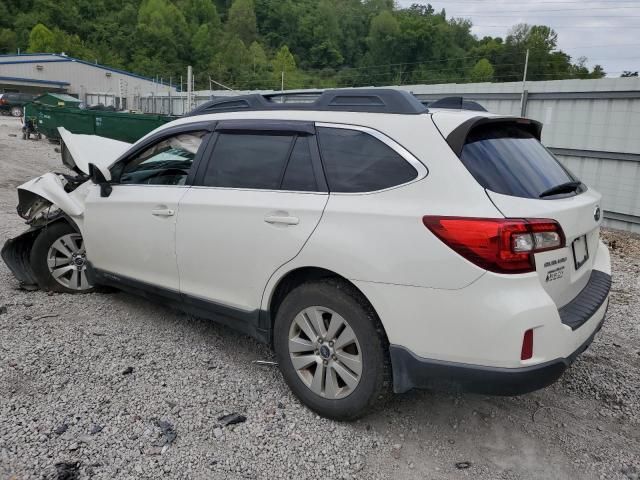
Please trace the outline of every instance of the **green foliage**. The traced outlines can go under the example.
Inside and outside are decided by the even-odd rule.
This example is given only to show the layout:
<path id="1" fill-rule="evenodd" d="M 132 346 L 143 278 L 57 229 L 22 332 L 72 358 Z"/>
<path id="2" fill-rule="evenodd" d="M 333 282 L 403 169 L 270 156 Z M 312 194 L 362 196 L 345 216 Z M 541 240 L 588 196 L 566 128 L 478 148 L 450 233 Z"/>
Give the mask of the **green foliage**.
<path id="1" fill-rule="evenodd" d="M 478 38 L 471 34 L 471 21 L 448 18 L 444 10 L 438 12 L 430 5 L 415 4 L 408 8 L 400 8 L 391 0 L 0 0 L 0 54 L 17 51 L 66 53 L 70 55 L 174 82 L 186 73 L 187 64 L 194 67 L 197 89 L 208 88 L 211 79 L 237 89 L 280 89 L 283 71 L 286 88 L 315 88 L 416 83 L 489 81 L 521 81 L 526 51 L 530 54 L 528 78 L 534 80 L 573 78 L 600 78 L 606 74 L 599 65 L 589 70 L 584 59 L 575 59 L 558 49 L 557 33 L 545 25 L 516 25 L 505 38 L 491 37 Z"/>
<path id="2" fill-rule="evenodd" d="M 234 0 L 229 11 L 226 26 L 227 32 L 231 37 L 236 36 L 242 40 L 247 46 L 257 38 L 257 27 L 256 18 L 253 0 Z"/>
<path id="3" fill-rule="evenodd" d="M 471 80 L 474 82 L 488 82 L 492 81 L 494 74 L 494 68 L 488 60 L 483 58 L 477 62 L 471 70 L 470 73 Z"/>

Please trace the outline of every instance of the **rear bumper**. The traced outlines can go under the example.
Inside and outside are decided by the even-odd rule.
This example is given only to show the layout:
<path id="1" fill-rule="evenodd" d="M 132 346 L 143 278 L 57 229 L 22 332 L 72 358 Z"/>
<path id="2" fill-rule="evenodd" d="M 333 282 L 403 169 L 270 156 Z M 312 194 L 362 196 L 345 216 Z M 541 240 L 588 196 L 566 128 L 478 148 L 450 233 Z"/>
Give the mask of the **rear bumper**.
<path id="1" fill-rule="evenodd" d="M 416 388 L 451 391 L 461 391 L 492 395 L 518 395 L 528 393 L 545 387 L 555 382 L 583 351 L 587 349 L 604 323 L 604 314 L 596 327 L 586 340 L 576 350 L 566 357 L 531 366 L 516 368 L 490 367 L 422 358 L 402 346 L 390 345 L 390 351 L 393 373 L 394 391 L 399 394 Z M 606 299 L 605 310 L 608 306 L 608 299 Z"/>

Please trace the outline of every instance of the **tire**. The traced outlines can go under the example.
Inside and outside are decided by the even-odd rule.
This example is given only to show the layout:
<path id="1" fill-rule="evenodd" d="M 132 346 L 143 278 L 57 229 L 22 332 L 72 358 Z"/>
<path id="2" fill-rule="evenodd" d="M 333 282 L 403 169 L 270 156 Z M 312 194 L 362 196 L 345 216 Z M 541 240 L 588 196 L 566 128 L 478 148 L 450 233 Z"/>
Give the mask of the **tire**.
<path id="1" fill-rule="evenodd" d="M 342 281 L 330 279 L 301 285 L 289 293 L 277 311 L 274 328 L 274 347 L 280 369 L 286 382 L 296 396 L 308 407 L 322 416 L 336 420 L 353 420 L 365 414 L 390 393 L 391 385 L 391 370 L 388 351 L 388 342 L 381 323 L 370 305 L 354 287 Z M 324 340 L 320 343 L 311 338 L 319 331 Z M 356 340 L 350 342 L 345 340 L 351 337 Z M 332 333 L 338 325 L 337 334 Z"/>
<path id="2" fill-rule="evenodd" d="M 86 274 L 86 267 L 82 237 L 71 225 L 64 221 L 59 221 L 43 228 L 35 240 L 31 252 L 30 259 L 32 270 L 41 289 L 51 291 L 65 293 L 88 293 L 94 291 L 94 287 L 89 283 Z"/>
<path id="3" fill-rule="evenodd" d="M 23 112 L 22 107 L 16 106 L 12 107 L 11 108 L 11 115 L 14 117 L 21 117 Z"/>

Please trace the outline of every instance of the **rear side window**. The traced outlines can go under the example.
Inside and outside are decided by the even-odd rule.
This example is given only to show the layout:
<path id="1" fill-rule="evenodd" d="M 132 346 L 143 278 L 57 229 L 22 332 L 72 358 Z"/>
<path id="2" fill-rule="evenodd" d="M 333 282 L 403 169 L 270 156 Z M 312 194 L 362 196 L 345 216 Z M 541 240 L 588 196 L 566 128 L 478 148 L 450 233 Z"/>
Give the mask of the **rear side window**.
<path id="1" fill-rule="evenodd" d="M 474 129 L 470 132 L 460 157 L 464 165 L 480 184 L 488 190 L 505 195 L 528 198 L 539 198 L 542 193 L 556 186 L 577 180 L 532 134 L 514 125 L 488 125 Z"/>
<path id="2" fill-rule="evenodd" d="M 279 189 L 282 176 L 295 137 L 287 135 L 231 134 L 221 133 L 218 138 L 213 153 L 213 157 L 209 163 L 204 180 L 205 186 L 259 189 Z"/>
<path id="3" fill-rule="evenodd" d="M 354 130 L 323 127 L 318 129 L 323 162 L 329 187 L 332 192 L 369 192 L 388 188 L 406 183 L 416 178 L 417 172 L 408 162 L 391 148 L 379 140 L 365 132 Z"/>
<path id="4" fill-rule="evenodd" d="M 282 190 L 299 191 L 317 191 L 317 184 L 313 170 L 312 160 L 308 136 L 297 138 L 283 178 L 282 185 Z"/>

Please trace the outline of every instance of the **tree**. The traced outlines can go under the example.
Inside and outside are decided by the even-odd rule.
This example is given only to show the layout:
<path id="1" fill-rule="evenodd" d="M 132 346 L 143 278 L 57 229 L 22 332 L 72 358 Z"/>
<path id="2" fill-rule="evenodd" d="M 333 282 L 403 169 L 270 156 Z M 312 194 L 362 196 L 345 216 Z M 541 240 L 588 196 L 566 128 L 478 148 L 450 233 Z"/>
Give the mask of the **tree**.
<path id="1" fill-rule="evenodd" d="M 242 40 L 245 45 L 250 45 L 253 41 L 257 39 L 257 25 L 254 4 L 253 0 L 234 0 L 229 11 L 226 27 L 228 33 L 231 37 L 236 36 Z"/>
<path id="2" fill-rule="evenodd" d="M 288 47 L 284 44 L 278 51 L 272 61 L 273 72 L 272 77 L 273 81 L 272 88 L 276 89 L 280 89 L 282 80 L 284 77 L 284 84 L 285 88 L 300 88 L 303 83 L 302 79 L 297 69 L 295 60 Z"/>
<path id="3" fill-rule="evenodd" d="M 133 55 L 133 61 L 139 66 L 138 71 L 151 76 L 159 75 L 166 78 L 171 77 L 175 78 L 183 73 L 186 66 L 184 61 L 187 57 L 187 50 L 188 28 L 184 16 L 176 6 L 168 0 L 143 0 L 140 6 L 138 14 L 138 22 L 136 28 L 136 49 Z"/>
<path id="4" fill-rule="evenodd" d="M 0 28 L 0 53 L 10 53 L 15 51 L 17 46 L 17 37 L 14 31 L 6 28 Z"/>
<path id="5" fill-rule="evenodd" d="M 492 65 L 488 60 L 483 58 L 484 59 L 479 60 L 472 69 L 470 73 L 471 80 L 474 82 L 490 82 L 493 78 L 494 73 L 494 69 Z"/>
<path id="6" fill-rule="evenodd" d="M 41 23 L 39 23 L 33 27 L 29 36 L 29 46 L 27 51 L 31 53 L 55 53 L 55 37 L 54 33 Z"/>
<path id="7" fill-rule="evenodd" d="M 187 65 L 193 65 L 198 84 L 211 76 L 219 81 L 229 81 L 252 88 L 280 87 L 280 74 L 272 70 L 273 63 L 284 45 L 294 60 L 295 70 L 285 78 L 285 84 L 312 87 L 382 85 L 408 83 L 454 82 L 488 78 L 486 64 L 475 66 L 484 58 L 493 68 L 492 82 L 522 80 L 526 50 L 530 52 L 528 78 L 534 80 L 573 78 L 600 78 L 606 74 L 600 66 L 590 67 L 586 60 L 574 59 L 560 49 L 556 32 L 544 25 L 516 24 L 507 37 L 476 37 L 471 33 L 472 22 L 464 19 L 448 18 L 444 10 L 437 10 L 427 4 L 416 4 L 403 8 L 393 0 L 0 0 L 0 52 L 31 51 L 65 52 L 73 56 L 151 76 L 176 77 L 185 74 Z"/>

